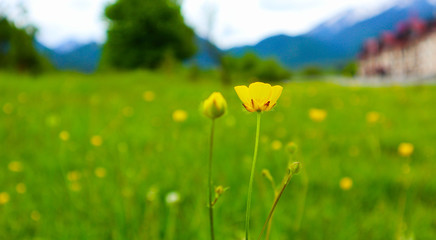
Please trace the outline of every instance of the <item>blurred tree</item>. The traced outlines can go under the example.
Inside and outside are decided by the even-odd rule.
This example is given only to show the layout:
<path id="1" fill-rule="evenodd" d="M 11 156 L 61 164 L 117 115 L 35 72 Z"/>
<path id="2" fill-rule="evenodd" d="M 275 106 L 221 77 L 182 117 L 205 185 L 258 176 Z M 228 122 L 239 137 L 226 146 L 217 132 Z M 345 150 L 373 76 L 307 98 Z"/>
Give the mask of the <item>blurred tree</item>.
<path id="1" fill-rule="evenodd" d="M 254 52 L 249 52 L 239 58 L 233 57 L 229 55 L 222 56 L 222 65 L 226 70 L 226 72 L 238 75 L 241 75 L 241 77 L 250 79 L 253 78 L 266 81 L 275 81 L 289 79 L 292 75 L 291 71 L 285 68 L 274 58 L 264 59 L 259 58 Z"/>
<path id="2" fill-rule="evenodd" d="M 356 61 L 351 61 L 342 69 L 342 73 L 343 75 L 348 77 L 352 77 L 356 76 L 356 75 L 358 71 L 358 65 Z"/>
<path id="3" fill-rule="evenodd" d="M 29 26 L 22 29 L 17 27 L 5 17 L 0 16 L 0 68 L 16 70 L 23 72 L 39 73 L 43 71 L 51 68 L 49 61 L 40 55 L 35 48 L 34 43 L 36 28 Z"/>
<path id="4" fill-rule="evenodd" d="M 310 77 L 318 77 L 322 75 L 323 75 L 323 71 L 320 67 L 316 66 L 306 66 L 302 71 L 303 76 Z"/>
<path id="5" fill-rule="evenodd" d="M 188 58 L 195 54 L 196 50 L 194 35 L 193 30 L 185 25 L 178 3 L 174 0 L 118 0 L 113 4 L 108 6 L 104 12 L 109 21 L 109 26 L 107 34 L 107 41 L 104 47 L 103 58 L 103 65 L 108 65 L 115 68 L 128 69 L 144 67 L 147 68 L 157 68 L 164 60 L 168 61 L 168 53 L 171 53 L 173 58 L 180 60 Z"/>

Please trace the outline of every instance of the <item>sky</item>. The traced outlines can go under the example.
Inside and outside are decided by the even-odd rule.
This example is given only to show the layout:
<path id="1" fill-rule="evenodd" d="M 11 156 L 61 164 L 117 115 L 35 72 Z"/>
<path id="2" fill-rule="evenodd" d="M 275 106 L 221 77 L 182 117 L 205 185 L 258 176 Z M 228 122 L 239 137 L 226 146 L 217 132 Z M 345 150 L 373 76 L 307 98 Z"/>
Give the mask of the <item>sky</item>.
<path id="1" fill-rule="evenodd" d="M 211 40 L 221 48 L 227 48 L 250 44 L 254 44 L 267 37 L 278 34 L 296 35 L 305 33 L 321 23 L 349 9 L 371 9 L 394 0 L 182 0 L 182 12 L 186 23 L 194 29 L 197 34 L 203 37 L 209 36 Z M 69 40 L 85 43 L 91 41 L 104 42 L 106 34 L 107 23 L 103 15 L 104 8 L 115 0 L 0 0 L 0 12 L 5 12 L 20 25 L 31 23 L 39 29 L 37 40 L 50 47 L 56 47 Z M 26 9 L 25 14 L 23 9 L 20 5 Z"/>

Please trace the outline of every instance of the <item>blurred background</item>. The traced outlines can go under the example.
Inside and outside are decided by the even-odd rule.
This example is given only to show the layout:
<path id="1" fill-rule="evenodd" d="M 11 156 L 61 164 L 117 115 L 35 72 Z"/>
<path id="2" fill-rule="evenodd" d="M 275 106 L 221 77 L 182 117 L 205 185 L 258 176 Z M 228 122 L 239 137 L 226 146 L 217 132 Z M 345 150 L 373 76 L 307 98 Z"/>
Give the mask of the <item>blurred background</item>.
<path id="1" fill-rule="evenodd" d="M 246 113 L 232 86 L 261 81 L 284 86 L 284 92 L 272 112 L 263 113 L 258 163 L 254 180 L 252 215 L 252 236 L 259 234 L 274 199 L 274 190 L 261 172 L 266 168 L 277 182 L 281 182 L 290 161 L 302 162 L 302 172 L 292 179 L 277 207 L 273 221 L 270 239 L 436 239 L 436 163 L 436 115 L 434 108 L 436 95 L 436 0 L 361 0 L 349 2 L 337 0 L 220 0 L 0 0 L 0 239 L 207 239 L 209 235 L 207 208 L 207 162 L 210 121 L 199 112 L 200 103 L 216 90 L 222 92 L 229 105 L 228 112 L 216 123 L 214 185 L 229 187 L 215 207 L 216 239 L 244 239 L 245 205 L 255 133 L 255 114 Z M 289 153 L 289 144 L 298 146 L 296 153 Z"/>

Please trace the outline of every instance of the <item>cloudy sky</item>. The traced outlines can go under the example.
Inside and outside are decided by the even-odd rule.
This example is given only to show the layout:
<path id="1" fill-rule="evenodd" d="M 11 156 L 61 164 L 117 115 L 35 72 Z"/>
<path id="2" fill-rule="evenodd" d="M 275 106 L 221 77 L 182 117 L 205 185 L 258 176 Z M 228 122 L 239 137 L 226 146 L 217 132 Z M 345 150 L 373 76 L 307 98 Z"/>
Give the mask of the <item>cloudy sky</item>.
<path id="1" fill-rule="evenodd" d="M 306 32 L 317 25 L 349 9 L 372 9 L 396 0 L 253 0 L 182 0 L 182 12 L 188 25 L 192 26 L 199 35 L 205 37 L 208 33 L 214 42 L 221 47 L 226 48 L 240 45 L 253 44 L 271 35 L 282 33 L 290 35 L 296 35 Z M 81 42 L 87 42 L 91 41 L 104 42 L 106 26 L 103 15 L 103 10 L 105 6 L 115 0 L 0 0 L 0 12 L 5 12 L 20 24 L 31 22 L 39 28 L 38 39 L 49 47 L 54 47 L 68 40 L 75 40 Z M 24 16 L 23 11 L 20 4 L 27 10 Z"/>

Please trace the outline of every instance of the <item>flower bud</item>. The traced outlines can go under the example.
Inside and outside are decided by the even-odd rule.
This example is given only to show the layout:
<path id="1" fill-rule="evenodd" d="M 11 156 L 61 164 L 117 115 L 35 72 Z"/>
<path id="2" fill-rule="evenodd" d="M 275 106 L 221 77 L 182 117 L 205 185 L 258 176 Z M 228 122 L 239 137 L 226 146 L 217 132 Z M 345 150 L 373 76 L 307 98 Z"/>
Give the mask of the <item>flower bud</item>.
<path id="1" fill-rule="evenodd" d="M 290 164 L 289 169 L 292 173 L 293 174 L 298 174 L 300 170 L 301 167 L 299 166 L 302 165 L 298 162 L 292 162 L 294 163 Z"/>
<path id="2" fill-rule="evenodd" d="M 226 112 L 227 106 L 226 100 L 224 98 L 221 93 L 217 92 L 213 92 L 203 103 L 202 108 L 203 114 L 209 118 L 213 119 L 217 118 L 221 116 Z"/>
<path id="3" fill-rule="evenodd" d="M 215 191 L 217 195 L 219 195 L 224 194 L 222 193 L 226 190 L 222 187 L 224 186 L 219 185 L 219 186 L 215 188 Z"/>

